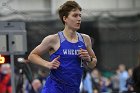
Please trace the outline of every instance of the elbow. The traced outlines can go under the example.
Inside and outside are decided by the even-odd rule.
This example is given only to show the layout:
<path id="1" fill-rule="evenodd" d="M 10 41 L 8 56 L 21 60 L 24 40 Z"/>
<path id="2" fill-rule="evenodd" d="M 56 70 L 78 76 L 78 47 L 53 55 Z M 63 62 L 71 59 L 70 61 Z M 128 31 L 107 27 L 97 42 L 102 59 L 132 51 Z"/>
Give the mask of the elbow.
<path id="1" fill-rule="evenodd" d="M 29 54 L 28 59 L 30 62 L 32 59 L 33 54 Z"/>
<path id="2" fill-rule="evenodd" d="M 28 60 L 30 60 L 30 54 L 28 57 Z"/>
<path id="3" fill-rule="evenodd" d="M 28 59 L 30 62 L 31 60 L 31 58 L 29 54 Z"/>

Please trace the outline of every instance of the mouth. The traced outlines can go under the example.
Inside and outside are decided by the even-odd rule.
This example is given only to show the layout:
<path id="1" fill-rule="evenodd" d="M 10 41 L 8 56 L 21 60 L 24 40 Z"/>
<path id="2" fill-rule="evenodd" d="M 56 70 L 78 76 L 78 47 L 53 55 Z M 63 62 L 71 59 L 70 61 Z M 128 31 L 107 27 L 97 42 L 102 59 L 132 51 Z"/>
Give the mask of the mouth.
<path id="1" fill-rule="evenodd" d="M 80 25 L 82 23 L 77 23 L 77 25 Z"/>

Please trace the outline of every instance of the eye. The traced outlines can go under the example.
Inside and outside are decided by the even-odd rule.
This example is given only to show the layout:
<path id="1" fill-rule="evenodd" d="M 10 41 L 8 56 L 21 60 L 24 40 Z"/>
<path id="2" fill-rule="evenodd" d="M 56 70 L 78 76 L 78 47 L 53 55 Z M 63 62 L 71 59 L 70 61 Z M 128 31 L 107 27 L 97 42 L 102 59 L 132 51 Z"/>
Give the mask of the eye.
<path id="1" fill-rule="evenodd" d="M 73 17 L 77 17 L 79 15 L 75 14 L 74 13 Z"/>
<path id="2" fill-rule="evenodd" d="M 81 14 L 74 14 L 73 17 L 79 17 L 77 16 L 81 17 Z"/>

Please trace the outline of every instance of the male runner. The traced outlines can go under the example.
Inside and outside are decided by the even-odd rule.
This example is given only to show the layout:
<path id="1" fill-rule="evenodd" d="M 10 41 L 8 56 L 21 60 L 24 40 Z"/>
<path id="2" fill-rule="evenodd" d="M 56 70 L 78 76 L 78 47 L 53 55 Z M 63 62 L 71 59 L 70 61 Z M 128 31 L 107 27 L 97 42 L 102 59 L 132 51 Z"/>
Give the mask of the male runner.
<path id="1" fill-rule="evenodd" d="M 30 61 L 34 63 L 45 67 L 50 69 L 51 71 L 46 81 L 46 83 L 42 91 L 42 93 L 79 93 L 79 88 L 82 76 L 83 68 L 81 65 L 81 61 L 82 59 L 83 63 L 86 63 L 88 67 L 93 68 L 95 67 L 97 60 L 93 50 L 92 51 L 92 46 L 90 37 L 88 35 L 79 33 L 76 31 L 80 28 L 81 20 L 81 10 L 82 10 L 78 3 L 74 1 L 66 1 L 59 9 L 59 15 L 64 25 L 64 27 L 63 31 L 61 31 L 55 34 L 45 37 L 41 44 L 36 47 L 30 54 L 28 58 Z M 50 54 L 50 59 L 52 60 L 48 61 L 43 59 L 42 60 L 41 55 L 46 52 L 49 52 Z"/>

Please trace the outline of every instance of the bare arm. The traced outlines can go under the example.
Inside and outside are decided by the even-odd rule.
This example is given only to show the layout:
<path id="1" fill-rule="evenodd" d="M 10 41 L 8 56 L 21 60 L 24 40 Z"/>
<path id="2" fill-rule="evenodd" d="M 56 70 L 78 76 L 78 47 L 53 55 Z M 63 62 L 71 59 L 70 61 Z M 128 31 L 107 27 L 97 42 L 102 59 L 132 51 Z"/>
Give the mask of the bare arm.
<path id="1" fill-rule="evenodd" d="M 59 57 L 55 58 L 52 62 L 47 61 L 41 58 L 41 55 L 45 53 L 46 52 L 48 52 L 52 47 L 53 49 L 54 43 L 54 35 L 50 35 L 46 37 L 45 37 L 41 43 L 41 44 L 36 47 L 36 48 L 32 50 L 28 57 L 29 60 L 34 63 L 38 65 L 40 65 L 50 69 L 57 69 L 59 67 L 60 63 L 58 60 Z"/>
<path id="2" fill-rule="evenodd" d="M 90 37 L 87 35 L 83 34 L 84 39 L 86 44 L 86 49 L 88 50 L 83 50 L 82 48 L 81 52 L 82 50 L 81 54 L 82 53 L 80 56 L 88 62 L 88 65 L 87 66 L 92 69 L 93 68 L 96 66 L 97 60 L 97 59 L 94 52 L 92 48 L 92 45 Z"/>

